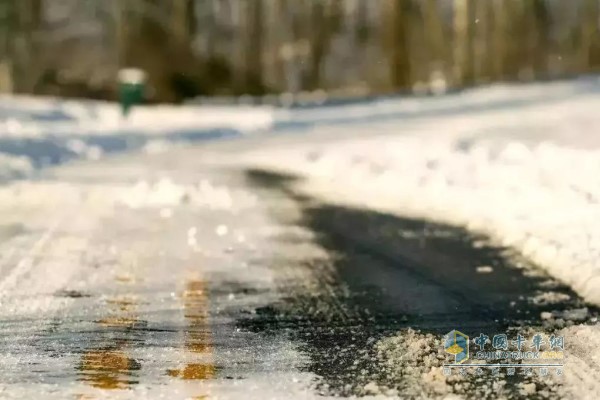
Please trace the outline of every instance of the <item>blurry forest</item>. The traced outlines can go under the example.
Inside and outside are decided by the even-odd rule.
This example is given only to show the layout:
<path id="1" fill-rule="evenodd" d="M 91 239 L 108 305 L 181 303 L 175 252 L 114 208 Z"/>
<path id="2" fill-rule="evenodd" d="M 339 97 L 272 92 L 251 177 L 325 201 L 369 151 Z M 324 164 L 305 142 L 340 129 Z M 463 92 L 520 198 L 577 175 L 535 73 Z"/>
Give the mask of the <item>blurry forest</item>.
<path id="1" fill-rule="evenodd" d="M 495 81 L 548 79 L 600 71 L 599 0 L 0 0 L 0 91 L 114 99 L 116 74 L 119 68 L 128 66 L 141 67 L 149 73 L 153 101 L 174 102 L 197 96 L 292 93 L 320 90 L 341 95 L 411 91 L 425 93 Z"/>

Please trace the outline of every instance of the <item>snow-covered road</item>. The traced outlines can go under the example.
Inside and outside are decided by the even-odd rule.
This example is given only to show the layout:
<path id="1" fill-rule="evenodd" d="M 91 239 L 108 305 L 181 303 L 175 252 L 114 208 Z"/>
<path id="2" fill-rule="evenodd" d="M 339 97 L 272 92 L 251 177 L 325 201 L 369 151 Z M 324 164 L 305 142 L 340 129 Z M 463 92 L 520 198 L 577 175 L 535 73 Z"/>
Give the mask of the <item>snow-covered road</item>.
<path id="1" fill-rule="evenodd" d="M 389 98 L 354 104 L 289 110 L 266 107 L 140 108 L 130 121 L 120 121 L 115 105 L 3 97 L 0 102 L 0 178 L 7 181 L 0 189 L 0 339 L 4 357 L 0 380 L 0 398 L 34 397 L 41 392 L 48 397 L 191 398 L 197 396 L 229 398 L 308 398 L 333 395 L 496 398 L 498 393 L 508 398 L 546 397 L 594 398 L 599 391 L 600 333 L 597 323 L 600 287 L 600 232 L 594 225 L 600 210 L 600 79 L 590 78 L 565 82 L 482 88 L 435 98 Z M 456 327 L 474 335 L 478 330 L 537 330 L 565 335 L 569 345 L 564 378 L 448 378 L 441 374 L 441 334 Z M 191 142 L 225 137 L 238 139 L 191 146 Z"/>
<path id="2" fill-rule="evenodd" d="M 295 190 L 294 178 L 249 168 L 232 158 L 255 147 L 255 139 L 193 148 L 182 148 L 151 155 L 125 155 L 107 160 L 78 162 L 43 171 L 36 181 L 17 181 L 0 188 L 2 221 L 0 300 L 0 346 L 3 356 L 0 383 L 1 398 L 66 398 L 193 398 L 199 396 L 224 399 L 317 398 L 348 396 L 443 398 L 452 395 L 466 398 L 525 397 L 531 391 L 550 398 L 579 397 L 598 391 L 593 376 L 595 364 L 585 357 L 570 357 L 578 363 L 568 371 L 568 381 L 524 376 L 444 377 L 441 364 L 447 360 L 440 345 L 441 335 L 458 326 L 466 333 L 539 330 L 550 334 L 556 327 L 541 316 L 556 311 L 568 329 L 585 329 L 575 324 L 596 319 L 597 313 L 573 293 L 510 252 L 495 247 L 488 239 L 447 225 L 398 217 L 364 208 L 349 207 L 308 197 Z M 493 266 L 492 274 L 476 272 L 480 266 Z M 584 331 L 587 346 L 596 337 Z"/>

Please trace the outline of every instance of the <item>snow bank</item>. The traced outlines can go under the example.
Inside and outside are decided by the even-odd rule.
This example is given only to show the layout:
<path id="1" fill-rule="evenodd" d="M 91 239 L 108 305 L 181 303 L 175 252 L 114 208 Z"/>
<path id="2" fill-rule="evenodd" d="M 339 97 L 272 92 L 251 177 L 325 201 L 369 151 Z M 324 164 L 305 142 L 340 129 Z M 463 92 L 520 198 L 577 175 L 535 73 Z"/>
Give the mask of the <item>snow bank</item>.
<path id="1" fill-rule="evenodd" d="M 266 106 L 238 106 L 234 107 L 222 106 L 187 106 L 183 107 L 164 105 L 135 107 L 128 119 L 122 118 L 119 106 L 113 103 L 93 101 L 81 101 L 45 98 L 10 96 L 0 96 L 0 137 L 10 136 L 15 137 L 37 137 L 41 135 L 111 135 L 130 132 L 139 132 L 145 135 L 162 135 L 180 129 L 233 129 L 242 132 L 269 129 L 273 122 L 273 108 Z"/>
<path id="2" fill-rule="evenodd" d="M 106 153 L 138 149 L 147 146 L 150 152 L 169 144 L 238 136 L 269 129 L 273 124 L 274 113 L 272 108 L 264 106 L 231 107 L 223 106 L 142 106 L 135 108 L 127 120 L 122 117 L 118 105 L 104 102 L 63 100 L 50 98 L 0 96 L 0 154 L 27 159 L 34 168 L 78 158 L 98 159 Z M 0 176 L 8 173 L 4 162 L 0 167 Z"/>
<path id="3" fill-rule="evenodd" d="M 400 214 L 439 220 L 487 233 L 503 244 L 513 246 L 593 303 L 600 305 L 600 230 L 597 226 L 600 216 L 600 118 L 600 96 L 598 80 L 588 80 L 585 86 L 579 87 L 580 82 L 564 83 L 547 85 L 548 99 L 543 99 L 544 87 L 536 84 L 534 92 L 540 90 L 537 100 L 509 106 L 460 110 L 461 95 L 454 96 L 456 113 L 425 113 L 423 118 L 396 118 L 381 122 L 353 123 L 354 138 L 330 138 L 348 131 L 348 127 L 312 127 L 316 137 L 326 137 L 328 141 L 254 151 L 246 161 L 253 166 L 281 170 L 310 177 L 302 189 L 334 202 L 371 207 Z M 507 104 L 513 100 L 509 87 L 502 93 L 489 93 L 484 90 L 474 91 L 470 96 L 495 97 Z M 528 87 L 515 88 L 517 93 Z M 426 110 L 425 100 L 419 107 Z"/>
<path id="4" fill-rule="evenodd" d="M 495 84 L 484 88 L 472 89 L 444 96 L 434 97 L 385 97 L 344 105 L 328 104 L 317 106 L 278 110 L 276 114 L 275 129 L 279 130 L 294 129 L 303 129 L 328 125 L 346 125 L 362 122 L 378 123 L 386 120 L 411 119 L 428 117 L 433 118 L 470 112 L 484 112 L 492 110 L 513 109 L 529 106 L 541 102 L 547 104 L 563 100 L 567 97 L 600 92 L 600 84 L 596 78 L 582 78 L 577 80 L 549 83 L 536 83 L 524 85 Z"/>
<path id="5" fill-rule="evenodd" d="M 80 101 L 51 98 L 0 95 L 0 154 L 27 159 L 34 169 L 78 158 L 97 159 L 107 153 L 140 149 L 150 152 L 162 151 L 176 143 L 232 137 L 261 132 L 279 134 L 328 126 L 350 126 L 357 123 L 375 123 L 454 115 L 466 112 L 483 112 L 490 109 L 512 109 L 542 101 L 548 103 L 586 92 L 599 85 L 589 85 L 591 78 L 577 81 L 549 84 L 534 84 L 520 87 L 501 85 L 435 98 L 408 98 L 392 97 L 369 100 L 346 105 L 327 104 L 319 107 L 308 106 L 289 109 L 278 109 L 271 106 L 227 106 L 223 105 L 143 106 L 135 108 L 129 118 L 122 119 L 118 104 L 95 101 Z"/>

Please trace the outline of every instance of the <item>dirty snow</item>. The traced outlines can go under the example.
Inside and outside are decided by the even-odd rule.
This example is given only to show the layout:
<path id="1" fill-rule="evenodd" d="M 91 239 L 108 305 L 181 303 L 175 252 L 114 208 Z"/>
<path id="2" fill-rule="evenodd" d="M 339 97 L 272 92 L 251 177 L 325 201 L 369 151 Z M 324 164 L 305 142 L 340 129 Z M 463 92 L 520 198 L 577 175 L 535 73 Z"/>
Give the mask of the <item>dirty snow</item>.
<path id="1" fill-rule="evenodd" d="M 501 369 L 496 377 L 486 372 L 478 376 L 475 368 L 467 369 L 465 375 L 454 373 L 448 376 L 443 373 L 443 365 L 448 363 L 448 355 L 444 352 L 441 338 L 431 333 L 424 333 L 410 329 L 400 332 L 396 335 L 382 340 L 377 343 L 378 362 L 382 371 L 388 376 L 392 377 L 391 381 L 399 387 L 401 392 L 409 398 L 442 399 L 446 400 L 463 398 L 496 399 L 510 398 L 514 397 L 513 388 L 508 383 L 506 369 Z M 561 385 L 549 385 L 549 379 L 536 376 L 527 377 L 521 376 L 522 381 L 516 384 L 519 391 L 524 395 L 538 394 L 542 398 L 555 397 L 556 391 Z M 388 388 L 379 386 L 374 382 L 365 390 L 372 394 L 381 393 L 388 393 Z M 472 364 L 486 363 L 480 360 L 472 360 Z"/>
<path id="2" fill-rule="evenodd" d="M 561 330 L 559 334 L 565 337 L 565 345 L 568 350 L 565 360 L 565 375 L 560 379 L 564 380 L 562 387 L 563 397 L 591 400 L 596 399 L 600 390 L 600 325 L 576 325 Z"/>

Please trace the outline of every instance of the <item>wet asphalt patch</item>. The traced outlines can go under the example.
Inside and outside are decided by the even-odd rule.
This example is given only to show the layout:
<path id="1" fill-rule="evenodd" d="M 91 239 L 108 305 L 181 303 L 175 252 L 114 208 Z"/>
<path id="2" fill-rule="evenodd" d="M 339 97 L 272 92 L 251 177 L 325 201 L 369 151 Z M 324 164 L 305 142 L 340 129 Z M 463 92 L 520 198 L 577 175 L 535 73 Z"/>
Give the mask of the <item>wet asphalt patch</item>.
<path id="1" fill-rule="evenodd" d="M 237 323 L 241 329 L 268 335 L 285 333 L 308 359 L 304 369 L 320 378 L 315 386 L 320 394 L 339 396 L 365 395 L 370 381 L 382 387 L 403 389 L 402 380 L 388 375 L 379 363 L 375 344 L 382 339 L 410 329 L 441 336 L 455 328 L 469 335 L 509 333 L 537 326 L 543 332 L 541 313 L 589 307 L 589 317 L 598 316 L 598 310 L 584 303 L 575 293 L 508 249 L 494 247 L 486 237 L 472 234 L 461 228 L 428 221 L 400 217 L 368 210 L 321 203 L 307 197 L 295 194 L 291 187 L 296 177 L 252 169 L 246 174 L 250 183 L 265 194 L 288 196 L 298 202 L 302 211 L 301 224 L 315 233 L 316 241 L 332 255 L 334 274 L 323 274 L 322 289 L 290 288 L 287 296 L 273 304 L 254 310 L 252 317 L 242 316 Z M 528 379 L 515 376 L 506 378 L 509 384 L 505 393 L 512 398 L 521 397 L 516 384 Z M 531 301 L 539 295 L 550 291 L 561 300 L 555 302 Z M 310 268 L 317 274 L 328 267 L 317 263 L 297 267 Z M 474 384 L 466 397 L 483 397 Z M 473 382 L 483 382 L 485 378 L 471 377 Z M 538 390 L 545 387 L 538 381 Z"/>

